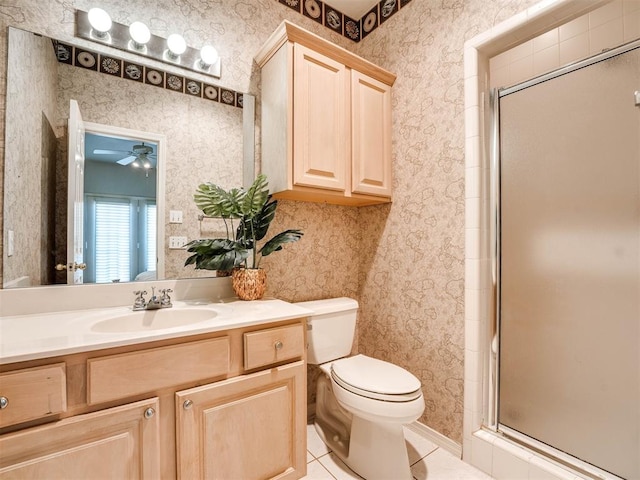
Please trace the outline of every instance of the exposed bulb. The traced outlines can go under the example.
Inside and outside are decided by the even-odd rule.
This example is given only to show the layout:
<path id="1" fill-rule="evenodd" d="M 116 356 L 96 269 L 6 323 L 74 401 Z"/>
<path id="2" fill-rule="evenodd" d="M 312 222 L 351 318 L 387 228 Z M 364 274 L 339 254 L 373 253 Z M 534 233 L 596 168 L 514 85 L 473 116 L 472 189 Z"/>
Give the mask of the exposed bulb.
<path id="1" fill-rule="evenodd" d="M 100 8 L 91 8 L 88 13 L 88 19 L 91 26 L 96 36 L 103 39 L 112 27 L 112 21 L 108 13 L 104 10 Z"/>
<path id="2" fill-rule="evenodd" d="M 201 48 L 200 53 L 200 66 L 204 69 L 208 69 L 212 65 L 213 65 L 217 62 L 219 57 L 217 51 L 214 47 L 209 45 L 206 45 Z"/>
<path id="3" fill-rule="evenodd" d="M 171 34 L 167 39 L 167 46 L 171 55 L 175 58 L 179 56 L 186 51 L 187 46 L 185 40 L 181 35 L 177 34 Z"/>
<path id="4" fill-rule="evenodd" d="M 151 37 L 151 34 L 149 29 L 144 23 L 139 21 L 135 21 L 129 26 L 129 31 L 133 44 L 136 49 L 140 49 L 144 47 L 149 41 Z"/>

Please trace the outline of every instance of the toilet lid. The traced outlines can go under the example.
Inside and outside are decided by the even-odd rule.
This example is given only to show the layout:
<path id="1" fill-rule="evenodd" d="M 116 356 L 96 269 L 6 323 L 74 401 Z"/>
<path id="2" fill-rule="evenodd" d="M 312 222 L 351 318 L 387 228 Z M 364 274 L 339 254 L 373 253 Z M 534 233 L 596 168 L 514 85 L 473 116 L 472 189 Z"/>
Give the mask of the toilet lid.
<path id="1" fill-rule="evenodd" d="M 370 398 L 388 401 L 400 402 L 413 400 L 421 396 L 421 385 L 419 380 L 408 371 L 394 364 L 362 355 L 357 355 L 333 362 L 331 369 L 332 378 L 342 387 L 354 393 Z"/>

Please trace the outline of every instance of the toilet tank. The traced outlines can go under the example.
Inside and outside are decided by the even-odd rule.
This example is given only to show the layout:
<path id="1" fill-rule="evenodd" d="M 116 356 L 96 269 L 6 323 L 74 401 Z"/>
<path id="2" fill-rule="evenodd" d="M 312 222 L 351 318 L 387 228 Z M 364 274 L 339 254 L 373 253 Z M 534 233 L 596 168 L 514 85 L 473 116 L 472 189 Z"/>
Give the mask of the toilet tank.
<path id="1" fill-rule="evenodd" d="M 350 298 L 343 297 L 339 298 L 302 302 L 296 304 L 313 311 L 313 315 L 309 317 L 307 325 L 307 334 L 308 348 L 307 363 L 312 364 L 320 364 L 348 356 L 351 352 L 355 331 L 358 302 Z"/>

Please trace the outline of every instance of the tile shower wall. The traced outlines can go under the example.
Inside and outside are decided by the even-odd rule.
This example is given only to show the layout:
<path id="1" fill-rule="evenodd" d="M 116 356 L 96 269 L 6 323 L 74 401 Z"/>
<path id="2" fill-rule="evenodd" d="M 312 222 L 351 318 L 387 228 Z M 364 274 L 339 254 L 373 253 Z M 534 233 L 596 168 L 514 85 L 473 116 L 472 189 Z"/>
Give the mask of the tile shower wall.
<path id="1" fill-rule="evenodd" d="M 490 59 L 490 84 L 492 88 L 512 85 L 553 70 L 567 64 L 575 62 L 605 50 L 636 39 L 640 37 L 640 0 L 615 0 L 614 1 L 548 32 Z"/>
<path id="2" fill-rule="evenodd" d="M 172 28 L 187 31 L 188 43 L 196 45 L 202 38 L 213 40 L 224 61 L 221 84 L 233 90 L 259 93 L 252 57 L 283 18 L 290 20 L 395 72 L 398 76 L 393 95 L 394 204 L 357 209 L 283 201 L 277 215 L 275 228 L 301 227 L 307 231 L 303 240 L 264 260 L 269 272 L 269 294 L 296 301 L 339 295 L 359 297 L 362 308 L 359 320 L 359 351 L 398 363 L 416 374 L 423 383 L 427 407 L 421 421 L 460 443 L 462 435 L 464 236 L 463 42 L 532 4 L 534 0 L 413 1 L 370 34 L 357 47 L 349 40 L 273 0 L 231 1 L 178 0 L 146 3 L 104 0 L 101 6 L 114 14 L 114 20 L 127 24 L 138 18 L 148 19 L 154 33 L 165 36 Z M 11 25 L 64 39 L 73 36 L 73 8 L 86 10 L 94 5 L 88 0 L 62 1 L 5 0 L 0 15 L 0 61 L 6 62 L 6 26 Z M 188 208 L 192 187 L 179 182 L 168 196 L 167 208 Z M 207 164 L 207 152 L 199 152 L 199 158 L 179 151 L 183 162 L 198 161 L 202 180 L 215 179 L 215 166 Z M 0 149 L 4 141 L 5 75 L 0 75 Z M 240 144 L 226 154 L 239 156 Z M 142 92 L 135 101 L 147 101 Z"/>

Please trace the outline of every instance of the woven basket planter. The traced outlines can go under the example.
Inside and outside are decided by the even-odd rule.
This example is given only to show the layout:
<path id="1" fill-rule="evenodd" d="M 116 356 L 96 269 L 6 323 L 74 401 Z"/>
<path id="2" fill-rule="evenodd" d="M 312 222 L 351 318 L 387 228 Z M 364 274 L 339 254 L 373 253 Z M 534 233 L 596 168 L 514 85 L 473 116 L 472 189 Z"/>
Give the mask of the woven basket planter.
<path id="1" fill-rule="evenodd" d="M 237 268 L 233 270 L 232 277 L 232 286 L 237 296 L 243 300 L 254 300 L 261 299 L 265 293 L 266 285 L 266 271 L 260 268 L 256 269 Z"/>

